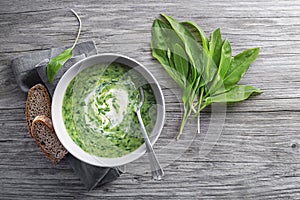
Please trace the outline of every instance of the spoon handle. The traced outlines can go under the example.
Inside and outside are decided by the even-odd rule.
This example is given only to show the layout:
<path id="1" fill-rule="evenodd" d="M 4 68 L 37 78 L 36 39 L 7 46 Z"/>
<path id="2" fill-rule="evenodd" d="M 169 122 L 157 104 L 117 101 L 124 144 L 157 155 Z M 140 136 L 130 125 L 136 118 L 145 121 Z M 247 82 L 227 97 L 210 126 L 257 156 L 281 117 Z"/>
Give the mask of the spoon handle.
<path id="1" fill-rule="evenodd" d="M 140 123 L 140 125 L 145 142 L 147 152 L 150 163 L 151 172 L 152 174 L 152 178 L 155 180 L 161 180 L 164 175 L 164 172 L 160 165 L 158 160 L 153 149 L 148 136 L 145 128 L 144 125 L 140 112 L 140 110 L 137 111 L 137 116 Z"/>
<path id="2" fill-rule="evenodd" d="M 149 151 L 148 152 L 148 157 L 150 162 L 150 166 L 152 175 L 152 178 L 155 180 L 161 180 L 164 175 L 164 172 L 160 165 L 152 148 L 151 146 L 152 151 L 153 152 Z"/>

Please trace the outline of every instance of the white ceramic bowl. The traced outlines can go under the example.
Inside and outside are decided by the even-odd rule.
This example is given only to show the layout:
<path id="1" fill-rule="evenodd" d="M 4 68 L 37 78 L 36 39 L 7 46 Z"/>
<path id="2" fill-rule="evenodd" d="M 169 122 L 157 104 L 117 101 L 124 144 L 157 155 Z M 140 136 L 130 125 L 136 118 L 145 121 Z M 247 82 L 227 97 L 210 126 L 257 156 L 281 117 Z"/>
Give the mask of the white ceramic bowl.
<path id="1" fill-rule="evenodd" d="M 133 161 L 139 158 L 146 152 L 146 148 L 144 144 L 134 151 L 124 156 L 115 158 L 109 158 L 99 157 L 91 155 L 80 148 L 71 138 L 68 133 L 64 124 L 62 112 L 62 107 L 64 95 L 67 88 L 71 80 L 81 71 L 86 68 L 96 64 L 117 62 L 128 66 L 137 71 L 150 83 L 156 99 L 157 105 L 157 116 L 156 123 L 153 130 L 151 134 L 150 140 L 153 145 L 156 142 L 160 134 L 163 127 L 165 115 L 165 106 L 163 94 L 159 85 L 157 81 L 151 73 L 141 64 L 133 59 L 122 55 L 114 54 L 101 54 L 93 56 L 84 59 L 75 64 L 63 75 L 58 84 L 56 88 L 53 96 L 52 105 L 52 115 L 53 125 L 56 133 L 59 139 L 63 145 L 72 155 L 81 160 L 92 165 L 104 167 L 110 167 L 123 165 Z"/>

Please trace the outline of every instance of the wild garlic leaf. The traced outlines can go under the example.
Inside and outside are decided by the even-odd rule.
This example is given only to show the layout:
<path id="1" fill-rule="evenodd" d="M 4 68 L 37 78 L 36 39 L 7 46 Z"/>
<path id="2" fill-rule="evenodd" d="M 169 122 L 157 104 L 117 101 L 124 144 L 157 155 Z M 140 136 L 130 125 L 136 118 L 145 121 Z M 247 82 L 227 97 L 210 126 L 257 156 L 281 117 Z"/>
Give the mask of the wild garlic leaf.
<path id="1" fill-rule="evenodd" d="M 214 88 L 214 90 L 210 90 L 209 96 L 214 96 L 230 91 L 233 87 L 237 86 L 235 85 L 229 87 L 225 87 L 223 83 L 223 81 L 221 81 L 216 85 L 220 87 L 219 88 L 215 87 L 217 88 Z"/>
<path id="2" fill-rule="evenodd" d="M 194 32 L 195 32 L 198 34 L 194 37 L 198 40 L 202 42 L 201 43 L 203 47 L 204 50 L 208 51 L 209 49 L 209 44 L 208 39 L 205 33 L 198 25 L 193 22 L 189 21 L 181 23 L 193 33 Z"/>
<path id="3" fill-rule="evenodd" d="M 158 19 L 155 19 L 152 25 L 152 33 L 151 48 L 153 49 L 157 49 L 165 51 L 169 48 L 171 48 L 167 45 L 169 45 L 167 34 L 167 30 L 170 30 L 170 27 L 162 21 Z"/>
<path id="4" fill-rule="evenodd" d="M 55 76 L 57 73 L 59 71 L 66 61 L 72 57 L 72 48 L 68 48 L 70 49 L 67 49 L 57 56 L 51 59 L 49 63 L 48 62 L 47 72 L 48 78 L 50 83 L 53 83 Z"/>
<path id="5" fill-rule="evenodd" d="M 221 55 L 219 67 L 218 71 L 221 79 L 224 79 L 226 74 L 230 67 L 232 59 L 232 51 L 231 46 L 228 40 L 226 39 L 223 44 L 222 47 L 221 51 Z"/>
<path id="6" fill-rule="evenodd" d="M 174 53 L 173 55 L 174 59 L 174 63 L 177 71 L 183 75 L 185 77 L 189 76 L 188 75 L 188 72 L 189 68 L 187 55 L 186 55 L 185 51 L 182 46 L 181 46 L 177 43 L 176 43 L 173 48 Z"/>
<path id="7" fill-rule="evenodd" d="M 215 67 L 219 67 L 220 60 L 221 54 L 222 45 L 223 43 L 221 34 L 220 29 L 221 28 L 218 28 L 212 33 L 210 42 L 209 43 L 209 50 L 215 65 Z"/>
<path id="8" fill-rule="evenodd" d="M 167 65 L 169 63 L 166 52 L 167 52 L 168 48 L 168 44 L 167 44 L 165 39 L 167 36 L 164 29 L 168 27 L 160 20 L 158 19 L 155 19 L 152 26 L 152 36 L 151 45 L 152 53 L 153 57 L 157 58 L 162 64 Z"/>
<path id="9" fill-rule="evenodd" d="M 176 77 L 175 79 L 173 78 L 182 88 L 185 88 L 186 86 L 186 78 L 181 72 L 180 70 L 179 72 L 177 66 L 179 65 L 175 63 L 174 59 L 174 55 L 169 48 L 167 51 L 167 55 L 169 63 L 169 65 L 171 69 L 168 69 L 172 71 L 171 73 L 173 73 Z"/>
<path id="10" fill-rule="evenodd" d="M 217 67 L 214 62 L 211 53 L 208 51 L 203 51 L 202 55 L 201 56 L 202 61 L 204 66 L 204 71 L 202 75 L 202 76 L 205 80 L 206 84 L 209 84 L 213 79 L 217 71 Z"/>
<path id="11" fill-rule="evenodd" d="M 161 64 L 166 65 L 168 65 L 169 61 L 168 61 L 166 52 L 168 48 L 168 44 L 167 44 L 165 39 L 167 36 L 164 29 L 169 27 L 159 19 L 155 19 L 152 26 L 152 38 L 151 43 L 152 53 L 153 57 L 157 58 Z"/>
<path id="12" fill-rule="evenodd" d="M 72 9 L 71 10 L 76 17 L 79 23 L 79 27 L 77 35 L 72 47 L 64 51 L 59 55 L 51 59 L 47 67 L 47 73 L 48 79 L 50 83 L 53 83 L 55 76 L 57 73 L 65 63 L 66 61 L 72 57 L 72 51 L 77 43 L 81 32 L 81 20 L 77 13 Z"/>
<path id="13" fill-rule="evenodd" d="M 224 83 L 225 87 L 233 86 L 234 85 L 238 83 L 243 75 L 246 73 L 249 68 L 250 64 L 254 61 L 255 61 L 258 56 L 260 49 L 261 48 L 254 48 L 252 49 L 248 49 L 237 55 L 232 59 L 231 64 L 226 74 L 224 79 Z"/>
<path id="14" fill-rule="evenodd" d="M 218 71 L 216 74 L 212 83 L 209 87 L 210 96 L 211 94 L 212 96 L 216 92 L 220 93 L 221 92 L 217 90 L 225 91 L 224 80 L 224 78 L 231 64 L 232 57 L 232 53 L 231 46 L 228 40 L 226 39 L 222 45 L 220 62 L 219 66 Z"/>
<path id="15" fill-rule="evenodd" d="M 160 49 L 155 49 L 153 50 L 152 51 L 152 56 L 157 59 L 167 72 L 178 85 L 182 88 L 186 87 L 185 86 L 185 83 L 183 82 L 181 77 L 179 73 L 175 70 L 173 66 L 172 61 L 170 61 L 167 55 L 167 51 L 159 50 Z"/>
<path id="16" fill-rule="evenodd" d="M 228 91 L 228 92 L 220 94 L 215 96 L 209 97 L 205 99 L 205 105 L 208 105 L 212 103 L 228 103 L 239 102 L 244 100 L 250 97 L 251 94 L 255 93 L 259 94 L 263 92 L 259 89 L 253 86 L 243 85 L 237 85 Z"/>

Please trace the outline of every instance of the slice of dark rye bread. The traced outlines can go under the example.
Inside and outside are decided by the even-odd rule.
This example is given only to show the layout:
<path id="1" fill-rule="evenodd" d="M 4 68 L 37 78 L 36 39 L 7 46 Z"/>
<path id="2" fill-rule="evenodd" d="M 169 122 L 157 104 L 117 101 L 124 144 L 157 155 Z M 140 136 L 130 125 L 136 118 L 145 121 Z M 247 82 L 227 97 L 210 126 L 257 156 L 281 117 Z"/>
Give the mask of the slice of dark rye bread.
<path id="1" fill-rule="evenodd" d="M 37 84 L 30 89 L 28 93 L 26 105 L 26 118 L 29 132 L 31 135 L 31 126 L 33 121 L 35 117 L 40 115 L 44 115 L 50 118 L 51 118 L 51 100 L 47 90 L 42 84 Z"/>
<path id="2" fill-rule="evenodd" d="M 53 127 L 52 122 L 50 118 L 44 115 L 43 115 L 35 117 L 32 123 L 31 129 L 31 133 L 36 142 L 46 156 L 54 162 L 54 164 L 57 164 L 68 152 L 63 146 L 58 139 Z"/>

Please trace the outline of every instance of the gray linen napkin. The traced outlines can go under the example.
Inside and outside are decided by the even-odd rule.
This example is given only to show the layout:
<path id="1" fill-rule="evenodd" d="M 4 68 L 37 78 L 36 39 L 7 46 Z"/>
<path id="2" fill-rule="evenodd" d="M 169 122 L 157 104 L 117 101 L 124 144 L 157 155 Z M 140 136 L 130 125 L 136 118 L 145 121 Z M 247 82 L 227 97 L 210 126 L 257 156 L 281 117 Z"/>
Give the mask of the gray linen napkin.
<path id="1" fill-rule="evenodd" d="M 61 77 L 69 67 L 86 57 L 97 54 L 97 50 L 94 41 L 88 41 L 77 44 L 73 51 L 73 57 L 66 62 L 58 74 L 57 74 L 53 84 L 50 84 L 47 77 L 46 68 L 48 63 L 50 59 L 56 56 L 69 47 L 54 48 L 47 50 L 39 51 L 22 56 L 16 58 L 12 60 L 12 67 L 17 83 L 22 91 L 25 93 L 33 86 L 38 83 L 44 83 L 48 90 L 51 96 L 52 96 L 56 85 Z M 75 172 L 89 191 L 98 185 L 102 185 L 112 181 L 119 177 L 122 172 L 119 168 L 111 168 L 97 167 L 86 163 L 79 160 L 73 156 L 69 153 L 66 158 Z"/>

